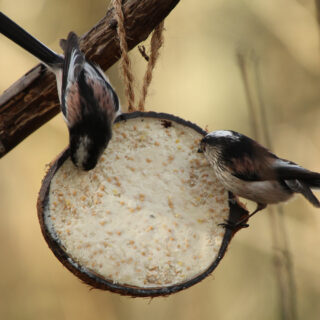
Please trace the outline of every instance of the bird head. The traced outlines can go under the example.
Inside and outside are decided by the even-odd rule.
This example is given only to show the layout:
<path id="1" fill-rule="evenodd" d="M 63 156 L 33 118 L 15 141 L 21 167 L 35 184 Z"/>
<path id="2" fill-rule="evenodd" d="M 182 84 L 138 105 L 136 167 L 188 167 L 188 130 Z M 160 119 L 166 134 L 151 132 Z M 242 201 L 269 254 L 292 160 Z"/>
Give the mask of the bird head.
<path id="1" fill-rule="evenodd" d="M 240 134 L 237 133 L 233 131 L 227 130 L 217 130 L 219 131 L 214 131 L 208 134 L 201 140 L 198 151 L 199 152 L 201 153 L 210 150 L 222 151 L 224 149 L 239 142 L 240 138 L 241 138 Z"/>
<path id="2" fill-rule="evenodd" d="M 75 166 L 83 170 L 88 171 L 94 168 L 102 154 L 107 147 L 110 140 L 112 136 L 111 124 L 107 125 L 106 124 L 105 120 L 97 121 L 97 117 L 94 117 L 94 119 L 90 119 L 90 116 L 86 116 L 82 121 L 78 123 L 70 129 L 70 149 L 71 159 Z"/>

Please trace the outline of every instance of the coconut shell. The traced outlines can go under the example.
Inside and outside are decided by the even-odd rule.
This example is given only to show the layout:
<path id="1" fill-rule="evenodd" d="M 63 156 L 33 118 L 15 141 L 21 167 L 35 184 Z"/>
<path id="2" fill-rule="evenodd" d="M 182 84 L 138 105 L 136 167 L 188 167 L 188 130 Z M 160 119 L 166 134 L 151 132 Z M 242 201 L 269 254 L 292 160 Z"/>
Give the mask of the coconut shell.
<path id="1" fill-rule="evenodd" d="M 53 235 L 51 228 L 46 221 L 46 217 L 50 217 L 50 197 L 53 197 L 50 193 L 51 184 L 53 179 L 59 170 L 69 158 L 69 149 L 65 149 L 51 164 L 43 180 L 37 203 L 38 217 L 43 235 L 48 245 L 54 254 L 63 265 L 75 275 L 87 284 L 95 288 L 115 292 L 124 295 L 139 297 L 150 297 L 168 295 L 185 289 L 199 282 L 212 273 L 222 259 L 236 230 L 223 229 L 224 234 L 218 252 L 210 265 L 199 273 L 195 272 L 195 276 L 184 281 L 167 285 L 158 285 L 152 286 L 134 285 L 125 283 L 121 283 L 117 280 L 105 278 L 91 268 L 80 264 L 78 259 L 68 254 L 64 245 L 57 235 Z M 205 136 L 206 132 L 196 125 L 182 119 L 169 114 L 150 112 L 132 112 L 134 113 L 124 114 L 118 118 L 116 122 L 120 125 L 132 119 L 141 119 L 142 122 L 148 118 L 160 120 L 162 125 L 156 130 L 170 130 L 171 126 L 182 126 L 194 131 L 201 136 Z M 237 221 L 248 213 L 238 202 L 234 195 L 228 192 L 228 198 L 227 203 L 229 210 L 227 217 L 232 223 Z M 117 158 L 123 158 L 126 154 L 119 154 Z M 167 131 L 169 136 L 171 131 Z"/>

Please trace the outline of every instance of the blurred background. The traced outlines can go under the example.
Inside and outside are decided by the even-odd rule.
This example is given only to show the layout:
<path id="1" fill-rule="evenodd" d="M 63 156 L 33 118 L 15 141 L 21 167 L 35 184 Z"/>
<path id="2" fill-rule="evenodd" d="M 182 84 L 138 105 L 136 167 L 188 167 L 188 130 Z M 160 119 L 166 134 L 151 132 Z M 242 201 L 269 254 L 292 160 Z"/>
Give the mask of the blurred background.
<path id="1" fill-rule="evenodd" d="M 260 104 L 266 105 L 262 123 L 268 123 L 273 151 L 310 169 L 320 172 L 320 97 L 319 34 L 314 0 L 279 0 L 275 1 L 255 0 L 206 0 L 200 1 L 182 0 L 166 20 L 165 41 L 146 103 L 147 109 L 175 114 L 210 130 L 233 129 L 253 137 L 252 115 L 249 111 L 243 78 L 240 71 L 237 54 L 245 58 L 250 90 L 255 105 L 256 123 L 261 129 Z M 234 238 L 225 257 L 211 277 L 189 289 L 166 298 L 134 299 L 96 290 L 91 290 L 65 269 L 49 250 L 41 234 L 36 211 L 37 195 L 46 166 L 68 143 L 67 129 L 60 114 L 23 142 L 0 161 L 0 253 L 2 257 L 0 268 L 0 319 L 140 319 L 281 319 L 279 292 L 273 260 L 274 248 L 271 234 L 274 227 L 270 222 L 268 209 L 250 220 L 250 228 L 241 231 Z M 283 206 L 287 235 L 290 246 L 296 290 L 296 306 L 299 319 L 320 319 L 320 210 L 315 209 L 298 195 L 294 200 Z M 0 0 L 0 9 L 51 48 L 60 52 L 57 42 L 71 30 L 81 35 L 91 28 L 107 11 L 108 1 L 63 0 Z M 0 41 L 0 93 L 7 88 L 39 61 L 1 36 Z M 135 49 L 131 56 L 137 81 L 136 89 L 138 94 L 146 62 Z M 107 72 L 121 98 L 122 105 L 127 106 L 117 64 Z M 260 128 L 258 140 L 265 143 Z"/>

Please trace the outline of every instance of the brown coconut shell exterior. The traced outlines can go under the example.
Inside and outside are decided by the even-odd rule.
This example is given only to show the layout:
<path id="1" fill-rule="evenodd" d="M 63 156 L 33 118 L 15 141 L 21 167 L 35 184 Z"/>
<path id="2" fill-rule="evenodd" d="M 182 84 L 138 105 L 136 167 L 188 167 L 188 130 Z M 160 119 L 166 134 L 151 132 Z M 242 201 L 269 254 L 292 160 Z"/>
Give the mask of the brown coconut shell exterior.
<path id="1" fill-rule="evenodd" d="M 123 295 L 138 297 L 145 297 L 166 296 L 179 291 L 186 289 L 202 280 L 212 273 L 223 257 L 233 236 L 239 230 L 226 229 L 222 244 L 217 257 L 210 266 L 205 271 L 194 278 L 179 284 L 163 287 L 144 288 L 121 284 L 99 277 L 99 275 L 86 268 L 79 265 L 64 251 L 59 242 L 52 238 L 45 224 L 44 215 L 46 209 L 49 202 L 50 183 L 55 174 L 60 167 L 69 156 L 69 149 L 67 148 L 51 163 L 42 183 L 38 198 L 37 205 L 38 217 L 43 235 L 49 247 L 61 263 L 77 277 L 87 284 L 97 289 L 108 290 Z M 162 119 L 164 126 L 170 126 L 172 121 L 191 128 L 204 136 L 207 133 L 195 124 L 170 114 L 151 112 L 139 112 L 135 112 L 124 114 L 117 118 L 116 122 L 123 121 L 134 118 L 143 117 Z M 241 205 L 233 194 L 229 191 L 229 209 L 230 207 L 229 220 L 235 222 L 248 215 L 248 211 Z"/>

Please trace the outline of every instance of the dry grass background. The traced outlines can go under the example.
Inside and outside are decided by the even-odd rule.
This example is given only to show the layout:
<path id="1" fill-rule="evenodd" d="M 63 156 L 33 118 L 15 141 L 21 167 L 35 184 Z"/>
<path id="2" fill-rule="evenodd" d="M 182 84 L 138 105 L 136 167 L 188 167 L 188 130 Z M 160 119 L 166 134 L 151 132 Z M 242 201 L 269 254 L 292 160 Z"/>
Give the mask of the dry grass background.
<path id="1" fill-rule="evenodd" d="M 202 1 L 182 0 L 166 21 L 165 44 L 155 72 L 147 103 L 148 109 L 172 113 L 210 129 L 231 129 L 252 135 L 245 95 L 236 58 L 236 51 L 253 52 L 259 60 L 262 91 L 275 152 L 311 169 L 320 171 L 320 108 L 319 37 L 314 3 L 310 0 L 234 0 L 226 1 L 218 0 Z M 134 299 L 89 289 L 63 267 L 53 256 L 42 237 L 36 215 L 36 198 L 46 166 L 68 143 L 67 133 L 62 117 L 58 115 L 7 155 L 0 162 L 0 252 L 2 257 L 0 268 L 0 319 L 135 319 L 275 319 L 281 319 L 277 289 L 272 258 L 271 232 L 266 210 L 251 221 L 250 228 L 242 231 L 234 238 L 225 258 L 212 276 L 190 289 L 166 298 Z M 299 319 L 319 319 L 320 313 L 320 212 L 298 196 L 284 207 L 297 287 L 297 305 Z M 107 4 L 101 0 L 86 1 L 0 0 L 0 9 L 52 48 L 58 50 L 58 39 L 65 36 L 71 29 L 82 35 L 107 11 Z M 38 61 L 4 38 L 0 36 L 0 91 L 4 90 Z M 142 79 L 145 62 L 135 51 L 131 56 L 136 76 Z M 124 103 L 122 83 L 116 65 L 108 73 Z"/>

